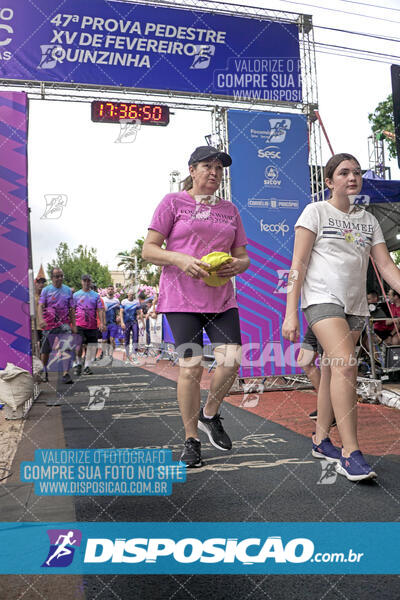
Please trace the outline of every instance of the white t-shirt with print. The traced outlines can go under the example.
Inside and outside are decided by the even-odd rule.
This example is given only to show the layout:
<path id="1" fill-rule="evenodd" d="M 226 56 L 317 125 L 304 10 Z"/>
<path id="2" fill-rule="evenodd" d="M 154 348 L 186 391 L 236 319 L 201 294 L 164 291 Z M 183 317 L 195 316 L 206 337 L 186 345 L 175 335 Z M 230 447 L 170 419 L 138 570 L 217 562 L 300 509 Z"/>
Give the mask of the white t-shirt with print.
<path id="1" fill-rule="evenodd" d="M 361 208 L 349 214 L 341 211 L 333 206 L 327 201 L 321 201 L 307 205 L 296 223 L 295 227 L 301 226 L 314 232 L 316 236 L 302 289 L 302 298 L 301 305 L 303 309 L 313 304 L 326 303 L 332 303 L 342 305 L 346 314 L 368 316 L 369 312 L 366 296 L 366 278 L 369 258 L 371 247 L 385 241 L 381 228 L 376 218 L 370 213 Z"/>

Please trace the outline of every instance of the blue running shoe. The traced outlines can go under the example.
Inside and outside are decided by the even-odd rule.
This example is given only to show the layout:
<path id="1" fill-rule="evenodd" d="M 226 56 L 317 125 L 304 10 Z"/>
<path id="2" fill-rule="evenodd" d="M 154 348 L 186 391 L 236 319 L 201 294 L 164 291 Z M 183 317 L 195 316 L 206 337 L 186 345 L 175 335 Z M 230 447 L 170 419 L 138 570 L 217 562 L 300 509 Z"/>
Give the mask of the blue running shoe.
<path id="1" fill-rule="evenodd" d="M 329 437 L 323 439 L 319 444 L 315 444 L 313 440 L 312 445 L 312 456 L 318 458 L 327 460 L 329 462 L 340 462 L 341 457 L 341 453 L 340 449 L 334 446 L 331 441 Z"/>
<path id="2" fill-rule="evenodd" d="M 371 479 L 377 477 L 377 475 L 365 460 L 361 451 L 358 450 L 351 453 L 349 457 L 345 457 L 341 456 L 340 461 L 336 466 L 336 471 L 351 481 L 358 481 L 366 479 Z"/>

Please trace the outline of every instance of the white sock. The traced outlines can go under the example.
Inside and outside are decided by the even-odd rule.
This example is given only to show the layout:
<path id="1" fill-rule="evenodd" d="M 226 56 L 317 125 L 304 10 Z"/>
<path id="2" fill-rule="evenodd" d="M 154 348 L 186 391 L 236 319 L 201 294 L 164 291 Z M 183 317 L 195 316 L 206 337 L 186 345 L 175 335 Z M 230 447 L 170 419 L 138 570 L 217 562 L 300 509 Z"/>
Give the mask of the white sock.
<path id="1" fill-rule="evenodd" d="M 210 416 L 205 413 L 205 409 L 203 406 L 203 414 L 204 418 L 209 419 L 211 419 L 216 415 Z"/>
<path id="2" fill-rule="evenodd" d="M 94 361 L 96 355 L 97 349 L 98 348 L 94 345 L 88 345 L 87 352 L 86 350 L 85 364 L 85 368 L 90 367 L 90 366 Z"/>

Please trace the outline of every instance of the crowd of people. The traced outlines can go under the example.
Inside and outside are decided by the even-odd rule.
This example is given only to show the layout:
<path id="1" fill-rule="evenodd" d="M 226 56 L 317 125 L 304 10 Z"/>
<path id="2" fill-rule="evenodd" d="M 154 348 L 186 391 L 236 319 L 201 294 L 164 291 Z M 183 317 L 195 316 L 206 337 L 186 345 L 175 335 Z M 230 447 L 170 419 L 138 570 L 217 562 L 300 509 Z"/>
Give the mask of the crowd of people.
<path id="1" fill-rule="evenodd" d="M 188 161 L 189 173 L 181 191 L 167 194 L 156 207 L 143 248 L 143 259 L 162 268 L 158 298 L 147 298 L 141 292 L 136 299 L 132 289 L 120 304 L 113 286 L 109 286 L 105 297 L 101 298 L 95 290 L 90 275 L 82 275 L 82 289 L 74 293 L 64 284 L 62 270 L 56 268 L 51 271 L 51 284 L 41 290 L 39 301 L 39 321 L 43 364 L 47 365 L 52 339 L 68 328 L 81 339 L 76 352 L 76 371 L 90 373 L 96 352 L 86 350 L 84 362 L 81 347 L 93 345 L 100 335 L 104 345 L 103 354 L 112 355 L 116 340 L 123 336 L 127 361 L 135 361 L 139 328 L 149 329 L 150 320 L 164 313 L 172 332 L 179 361 L 177 397 L 185 433 L 181 460 L 189 468 L 202 467 L 203 461 L 199 431 L 205 433 L 213 446 L 225 453 L 232 448 L 232 442 L 222 423 L 221 406 L 235 379 L 241 362 L 241 331 L 232 278 L 246 271 L 250 264 L 246 248 L 247 240 L 239 212 L 235 204 L 217 196 L 224 170 L 232 164 L 230 155 L 211 146 L 202 146 L 195 149 Z M 325 168 L 325 182 L 331 193 L 329 200 L 308 203 L 296 223 L 293 256 L 288 282 L 286 313 L 282 329 L 283 337 L 292 342 L 298 341 L 300 329 L 298 306 L 301 295 L 301 308 L 309 326 L 302 343 L 297 362 L 305 371 L 318 393 L 317 410 L 309 416 L 316 418 L 316 427 L 310 444 L 313 457 L 336 463 L 336 471 L 351 481 L 374 478 L 377 474 L 365 459 L 359 447 L 357 432 L 357 362 L 355 350 L 367 317 L 380 302 L 376 291 L 365 294 L 368 258 L 372 256 L 383 278 L 392 287 L 390 313 L 373 325 L 379 340 L 389 344 L 399 344 L 400 338 L 397 324 L 400 318 L 400 271 L 390 257 L 379 223 L 375 217 L 351 200 L 360 193 L 362 182 L 360 164 L 354 156 L 343 153 L 332 156 Z M 213 346 L 216 364 L 206 401 L 201 407 L 200 382 L 203 371 L 203 329 Z M 339 449 L 330 441 L 329 430 L 336 425 L 343 445 Z M 66 370 L 63 374 L 63 383 L 72 383 Z"/>
<path id="2" fill-rule="evenodd" d="M 382 299 L 376 290 L 372 290 L 368 292 L 367 296 L 370 312 L 373 319 L 373 328 L 375 336 L 375 342 L 384 342 L 386 346 L 399 345 L 400 341 L 399 331 L 400 313 L 400 295 L 395 289 L 389 289 L 387 294 Z"/>
<path id="3" fill-rule="evenodd" d="M 81 288 L 77 291 L 63 283 L 64 274 L 61 268 L 54 267 L 50 273 L 51 283 L 46 286 L 46 278 L 41 274 L 35 279 L 35 290 L 37 310 L 37 339 L 41 360 L 43 364 L 43 379 L 48 382 L 48 363 L 53 348 L 57 344 L 58 353 L 57 370 L 62 371 L 62 383 L 69 384 L 74 382 L 70 374 L 71 364 L 76 376 L 93 374 L 91 367 L 95 361 L 108 356 L 111 364 L 117 341 L 123 343 L 126 363 L 137 363 L 139 330 L 146 332 L 146 341 L 149 345 L 150 321 L 157 317 L 156 307 L 157 295 L 149 297 L 141 290 L 136 297 L 133 289 L 129 290 L 126 298 L 121 301 L 116 297 L 113 284 L 107 287 L 105 296 L 101 297 L 90 274 L 83 274 L 81 278 Z"/>

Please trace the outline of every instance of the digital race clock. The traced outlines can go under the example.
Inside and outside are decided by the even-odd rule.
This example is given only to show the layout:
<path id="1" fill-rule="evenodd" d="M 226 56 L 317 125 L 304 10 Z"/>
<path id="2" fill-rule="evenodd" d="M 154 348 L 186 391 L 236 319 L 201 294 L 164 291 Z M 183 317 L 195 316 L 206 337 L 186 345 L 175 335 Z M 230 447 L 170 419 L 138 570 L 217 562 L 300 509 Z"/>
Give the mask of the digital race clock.
<path id="1" fill-rule="evenodd" d="M 138 120 L 143 124 L 165 126 L 169 124 L 169 107 L 164 105 L 154 104 L 143 104 L 116 102 L 93 101 L 91 104 L 91 118 L 93 122 L 112 123 L 118 123 L 125 120 Z"/>

